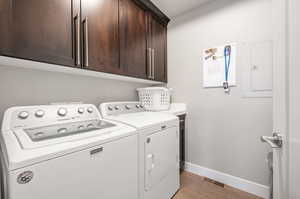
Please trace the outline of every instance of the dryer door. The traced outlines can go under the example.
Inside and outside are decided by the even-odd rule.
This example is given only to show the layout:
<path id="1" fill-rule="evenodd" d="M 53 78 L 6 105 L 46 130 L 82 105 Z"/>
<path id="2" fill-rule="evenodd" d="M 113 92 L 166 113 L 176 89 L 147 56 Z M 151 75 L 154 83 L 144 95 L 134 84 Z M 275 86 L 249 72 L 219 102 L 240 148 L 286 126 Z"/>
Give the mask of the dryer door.
<path id="1" fill-rule="evenodd" d="M 173 174 L 174 170 L 178 169 L 178 149 L 177 128 L 175 127 L 161 131 L 157 132 L 148 136 L 145 143 L 145 191 L 149 191 L 161 182 L 171 174 Z"/>

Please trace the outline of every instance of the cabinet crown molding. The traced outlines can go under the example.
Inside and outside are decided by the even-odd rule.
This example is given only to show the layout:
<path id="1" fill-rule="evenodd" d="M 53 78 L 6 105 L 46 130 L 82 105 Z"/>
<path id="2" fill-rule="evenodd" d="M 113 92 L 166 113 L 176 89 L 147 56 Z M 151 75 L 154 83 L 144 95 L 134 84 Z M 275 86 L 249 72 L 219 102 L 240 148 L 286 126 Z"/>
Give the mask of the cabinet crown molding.
<path id="1" fill-rule="evenodd" d="M 145 9 L 149 11 L 156 16 L 157 19 L 161 21 L 160 22 L 167 26 L 170 21 L 170 18 L 161 11 L 152 1 L 148 0 L 134 0 L 136 3 L 140 5 Z"/>

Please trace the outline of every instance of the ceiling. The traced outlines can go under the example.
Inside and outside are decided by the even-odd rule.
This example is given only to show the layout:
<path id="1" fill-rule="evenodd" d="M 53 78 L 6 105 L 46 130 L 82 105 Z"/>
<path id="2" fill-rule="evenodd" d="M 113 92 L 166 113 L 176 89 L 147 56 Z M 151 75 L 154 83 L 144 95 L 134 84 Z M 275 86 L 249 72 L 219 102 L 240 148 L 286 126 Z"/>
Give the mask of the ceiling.
<path id="1" fill-rule="evenodd" d="M 173 17 L 181 14 L 196 7 L 197 7 L 202 4 L 213 0 L 152 0 L 153 3 L 169 17 Z"/>

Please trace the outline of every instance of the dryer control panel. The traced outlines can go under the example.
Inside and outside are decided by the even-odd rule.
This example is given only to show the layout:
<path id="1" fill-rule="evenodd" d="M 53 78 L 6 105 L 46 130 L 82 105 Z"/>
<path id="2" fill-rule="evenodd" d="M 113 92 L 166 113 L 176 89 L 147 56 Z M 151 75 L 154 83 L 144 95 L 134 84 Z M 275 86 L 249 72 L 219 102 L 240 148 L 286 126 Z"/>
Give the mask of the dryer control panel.
<path id="1" fill-rule="evenodd" d="M 112 103 L 107 103 L 101 104 L 99 108 L 103 117 L 113 115 L 124 114 L 129 113 L 142 112 L 147 111 L 143 108 L 145 107 L 139 102 L 114 102 Z"/>

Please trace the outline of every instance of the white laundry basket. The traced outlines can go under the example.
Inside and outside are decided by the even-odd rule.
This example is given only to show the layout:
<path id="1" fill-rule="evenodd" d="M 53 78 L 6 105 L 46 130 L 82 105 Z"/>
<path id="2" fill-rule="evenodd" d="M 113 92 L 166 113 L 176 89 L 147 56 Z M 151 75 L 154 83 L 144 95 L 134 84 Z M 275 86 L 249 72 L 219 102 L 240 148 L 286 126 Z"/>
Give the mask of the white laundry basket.
<path id="1" fill-rule="evenodd" d="M 149 87 L 145 88 L 141 88 L 137 89 L 139 95 L 139 99 L 142 105 L 144 105 L 145 109 L 151 111 L 158 111 L 167 110 L 170 108 L 171 94 L 171 89 L 166 88 L 162 87 Z"/>

